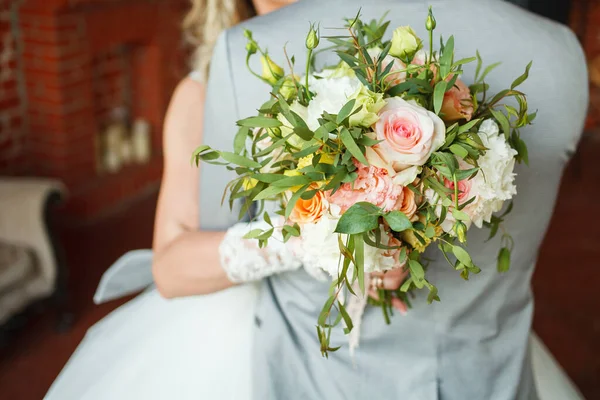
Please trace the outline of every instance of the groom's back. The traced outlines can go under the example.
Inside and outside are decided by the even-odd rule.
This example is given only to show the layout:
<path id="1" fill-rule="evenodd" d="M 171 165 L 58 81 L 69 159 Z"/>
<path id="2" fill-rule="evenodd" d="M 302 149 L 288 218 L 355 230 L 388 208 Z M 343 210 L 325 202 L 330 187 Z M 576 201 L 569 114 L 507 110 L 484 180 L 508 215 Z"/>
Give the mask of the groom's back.
<path id="1" fill-rule="evenodd" d="M 568 29 L 499 0 L 403 0 L 304 0 L 271 14 L 250 20 L 222 35 L 215 50 L 206 100 L 204 142 L 216 148 L 228 150 L 232 146 L 236 120 L 256 114 L 256 110 L 268 97 L 270 88 L 247 71 L 245 64 L 245 41 L 242 28 L 250 29 L 261 46 L 267 47 L 272 59 L 285 66 L 283 47 L 287 44 L 287 54 L 296 56 L 297 74 L 302 74 L 306 51 L 304 44 L 310 22 L 320 23 L 322 36 L 339 35 L 345 32 L 328 28 L 344 26 L 343 18 L 353 18 L 362 5 L 362 20 L 379 19 L 387 10 L 391 28 L 410 24 L 423 39 L 427 38 L 424 22 L 430 2 L 437 20 L 433 47 L 438 48 L 440 33 L 445 38 L 455 35 L 456 59 L 473 56 L 478 49 L 486 65 L 502 60 L 502 65 L 486 79 L 494 93 L 507 88 L 532 59 L 533 63 L 529 79 L 520 89 L 527 93 L 530 108 L 539 110 L 535 124 L 521 131 L 529 149 L 530 167 L 517 166 L 518 193 L 513 210 L 504 224 L 515 240 L 511 270 L 502 276 L 496 272 L 496 255 L 500 245 L 499 237 L 486 243 L 487 232 L 474 228 L 468 232 L 469 251 L 483 271 L 466 282 L 434 252 L 426 254 L 432 260 L 427 271 L 428 279 L 438 286 L 442 302 L 427 306 L 423 292 L 418 296 L 407 316 L 386 327 L 377 310 L 367 311 L 360 346 L 365 368 L 397 364 L 400 351 L 403 364 L 411 367 L 402 371 L 403 379 L 370 376 L 374 386 L 362 386 L 351 367 L 351 360 L 338 365 L 338 374 L 356 399 L 361 389 L 377 398 L 372 388 L 407 398 L 523 399 L 534 399 L 527 353 L 527 340 L 531 322 L 532 304 L 529 284 L 538 249 L 551 216 L 563 168 L 581 133 L 587 102 L 587 78 L 582 52 L 574 36 Z M 273 338 L 260 357 L 286 358 L 286 353 L 315 348 L 313 327 L 328 287 L 298 273 L 274 277 L 266 289 L 259 312 L 265 317 L 258 338 Z M 225 228 L 237 219 L 220 205 L 223 187 L 233 177 L 220 166 L 202 165 L 200 224 L 205 228 Z M 273 378 L 299 380 L 307 370 L 315 376 L 329 374 L 320 363 L 296 370 L 301 376 L 283 377 L 287 370 L 272 370 Z M 317 66 L 336 60 L 334 55 L 325 53 L 317 58 Z M 474 65 L 468 65 L 462 79 L 472 84 Z M 310 364 L 310 358 L 301 352 L 293 360 Z M 311 388 L 312 383 L 305 382 L 297 387 Z M 295 326 L 295 332 L 283 333 Z M 324 38 L 320 47 L 328 46 Z M 347 357 L 341 351 L 336 357 Z"/>

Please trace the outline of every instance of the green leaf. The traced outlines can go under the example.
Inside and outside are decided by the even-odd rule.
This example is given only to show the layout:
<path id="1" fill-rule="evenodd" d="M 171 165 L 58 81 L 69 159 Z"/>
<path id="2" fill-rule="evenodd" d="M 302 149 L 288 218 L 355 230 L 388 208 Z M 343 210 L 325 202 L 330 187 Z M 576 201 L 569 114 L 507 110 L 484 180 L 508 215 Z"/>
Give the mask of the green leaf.
<path id="1" fill-rule="evenodd" d="M 416 260 L 410 260 L 409 258 L 408 264 L 409 262 L 409 267 L 411 275 L 411 277 L 413 281 L 418 288 L 422 288 L 424 285 L 425 272 L 423 266 Z"/>
<path id="2" fill-rule="evenodd" d="M 253 160 L 247 158 L 243 156 L 230 152 L 220 152 L 220 156 L 226 161 L 231 163 L 245 167 L 252 168 L 260 168 L 261 164 Z"/>
<path id="3" fill-rule="evenodd" d="M 463 221 L 469 221 L 470 219 L 468 215 L 464 212 L 456 209 L 452 209 L 452 214 L 456 220 Z"/>
<path id="4" fill-rule="evenodd" d="M 297 227 L 288 225 L 284 225 L 282 229 L 285 232 L 291 235 L 291 236 L 298 237 L 300 236 L 300 231 Z"/>
<path id="5" fill-rule="evenodd" d="M 400 232 L 407 230 L 412 228 L 412 224 L 408 217 L 403 213 L 399 211 L 395 210 L 388 213 L 383 216 L 383 217 L 393 231 Z"/>
<path id="6" fill-rule="evenodd" d="M 497 62 L 488 66 L 484 71 L 482 75 L 479 79 L 478 82 L 482 82 L 487 76 L 490 73 L 501 64 L 501 62 Z"/>
<path id="7" fill-rule="evenodd" d="M 344 128 L 340 132 L 340 137 L 343 143 L 352 155 L 354 157 L 361 163 L 368 166 L 369 164 L 364 155 L 358 146 L 355 142 L 348 129 Z"/>
<path id="8" fill-rule="evenodd" d="M 351 318 L 347 312 L 343 304 L 339 301 L 338 302 L 338 308 L 346 326 L 347 327 L 343 329 L 345 334 L 349 334 L 352 330 L 354 326 Z"/>
<path id="9" fill-rule="evenodd" d="M 526 67 L 526 69 L 524 73 L 516 79 L 515 79 L 511 85 L 511 90 L 514 89 L 520 85 L 529 77 L 529 73 L 530 69 L 532 66 L 533 61 L 531 61 Z"/>
<path id="10" fill-rule="evenodd" d="M 445 79 L 450 72 L 454 55 L 454 37 L 450 36 L 444 47 L 442 55 L 440 59 L 440 72 L 443 80 Z"/>
<path id="11" fill-rule="evenodd" d="M 457 181 L 460 181 L 469 178 L 473 175 L 479 171 L 479 168 L 470 168 L 472 169 L 462 170 L 457 170 L 455 174 Z"/>
<path id="12" fill-rule="evenodd" d="M 253 128 L 257 127 L 264 128 L 268 128 L 279 127 L 283 124 L 278 120 L 274 118 L 264 117 L 259 116 L 250 117 L 239 121 L 237 123 L 239 126 Z"/>
<path id="13" fill-rule="evenodd" d="M 525 142 L 519 137 L 517 136 L 513 142 L 513 146 L 518 153 L 518 156 L 519 160 L 523 160 L 527 166 L 528 164 L 529 166 L 528 151 L 527 146 Z"/>
<path id="14" fill-rule="evenodd" d="M 263 217 L 264 221 L 268 223 L 272 228 L 273 226 L 273 225 L 270 217 L 268 213 L 268 212 L 265 211 L 263 215 Z"/>
<path id="15" fill-rule="evenodd" d="M 435 301 L 440 301 L 440 299 L 438 295 L 438 288 L 433 285 L 428 285 L 429 289 L 429 292 L 427 300 L 428 304 L 432 304 L 434 300 Z"/>
<path id="16" fill-rule="evenodd" d="M 327 318 L 329 317 L 331 308 L 336 299 L 336 295 L 331 295 L 328 299 L 324 305 L 319 316 L 318 321 L 318 325 L 321 326 L 326 326 L 327 324 Z"/>
<path id="17" fill-rule="evenodd" d="M 250 175 L 250 178 L 252 178 L 262 182 L 268 183 L 272 183 L 278 180 L 285 178 L 285 175 L 280 174 L 276 174 L 258 173 L 259 174 L 254 174 Z"/>
<path id="18" fill-rule="evenodd" d="M 310 146 L 298 152 L 292 154 L 294 158 L 298 159 L 312 154 L 315 154 L 316 152 L 321 146 L 320 144 L 316 144 L 318 145 Z"/>
<path id="19" fill-rule="evenodd" d="M 426 228 L 425 232 L 425 236 L 429 238 L 433 238 L 435 235 L 435 229 L 433 226 L 430 225 Z"/>
<path id="20" fill-rule="evenodd" d="M 364 243 L 362 234 L 352 235 L 354 245 L 355 265 L 357 272 L 357 276 L 360 290 L 364 295 L 365 291 L 364 263 Z"/>
<path id="21" fill-rule="evenodd" d="M 314 133 L 308 128 L 306 127 L 302 127 L 298 126 L 293 129 L 294 134 L 295 134 L 305 141 L 309 141 L 314 137 Z"/>
<path id="22" fill-rule="evenodd" d="M 283 178 L 272 183 L 272 186 L 290 188 L 294 186 L 304 185 L 313 182 L 308 176 L 304 175 L 300 175 L 298 176 L 292 176 Z"/>
<path id="23" fill-rule="evenodd" d="M 434 109 L 435 114 L 439 114 L 442 107 L 443 101 L 447 86 L 447 82 L 445 81 L 441 81 L 436 84 L 434 91 L 433 99 Z"/>
<path id="24" fill-rule="evenodd" d="M 457 156 L 463 159 L 467 158 L 469 154 L 467 150 L 462 146 L 458 144 L 452 144 L 449 148 L 450 151 Z"/>
<path id="25" fill-rule="evenodd" d="M 295 206 L 295 205 L 302 195 L 310 185 L 311 184 L 307 184 L 300 189 L 294 193 L 286 205 L 284 217 L 285 216 L 286 220 L 290 216 L 292 211 Z"/>
<path id="26" fill-rule="evenodd" d="M 506 115 L 501 111 L 492 109 L 491 112 L 494 117 L 498 122 L 506 138 L 508 138 L 510 134 L 510 123 Z"/>
<path id="27" fill-rule="evenodd" d="M 474 119 L 459 127 L 458 132 L 460 134 L 468 131 L 474 126 L 482 120 L 480 119 Z"/>
<path id="28" fill-rule="evenodd" d="M 335 232 L 349 234 L 357 234 L 367 232 L 372 230 L 378 228 L 379 224 L 378 220 L 381 215 L 381 210 L 371 204 L 362 202 L 361 203 L 357 203 L 350 207 L 341 217 L 336 227 Z M 376 208 L 375 212 L 372 207 Z"/>
<path id="29" fill-rule="evenodd" d="M 353 110 L 357 99 L 353 99 L 349 101 L 342 107 L 336 118 L 336 124 L 341 125 L 344 120 L 348 117 L 349 117 Z"/>
<path id="30" fill-rule="evenodd" d="M 507 272 L 510 268 L 510 262 L 511 254 L 510 249 L 506 248 L 508 247 L 504 247 L 500 249 L 498 256 L 498 260 L 497 266 L 498 272 L 502 273 Z"/>
<path id="31" fill-rule="evenodd" d="M 467 251 L 463 248 L 459 246 L 454 246 L 453 245 L 452 250 L 453 253 L 460 262 L 468 267 L 473 265 L 473 263 L 471 258 Z"/>
<path id="32" fill-rule="evenodd" d="M 262 200 L 271 198 L 289 189 L 287 187 L 283 187 L 269 186 L 253 198 L 253 200 Z"/>
<path id="33" fill-rule="evenodd" d="M 246 141 L 247 138 L 250 131 L 251 130 L 247 127 L 240 127 L 234 139 L 234 151 L 236 154 L 240 154 L 244 149 Z"/>
<path id="34" fill-rule="evenodd" d="M 245 234 L 243 237 L 245 239 L 253 239 L 257 238 L 264 233 L 262 229 L 253 229 Z"/>
<path id="35" fill-rule="evenodd" d="M 476 53 L 477 63 L 477 65 L 475 73 L 475 81 L 478 82 L 479 80 L 478 78 L 481 71 L 482 65 L 482 60 L 480 54 L 477 49 Z"/>
<path id="36" fill-rule="evenodd" d="M 477 60 L 477 57 L 471 57 L 467 58 L 464 58 L 457 61 L 451 66 L 453 67 L 458 67 L 456 66 L 467 64 Z"/>

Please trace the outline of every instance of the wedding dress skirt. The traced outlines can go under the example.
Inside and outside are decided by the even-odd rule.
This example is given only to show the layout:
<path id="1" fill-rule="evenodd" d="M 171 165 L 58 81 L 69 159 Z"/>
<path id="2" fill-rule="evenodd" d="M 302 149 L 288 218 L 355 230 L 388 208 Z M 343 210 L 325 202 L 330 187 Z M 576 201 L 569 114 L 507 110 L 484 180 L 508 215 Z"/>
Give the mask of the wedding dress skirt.
<path id="1" fill-rule="evenodd" d="M 92 327 L 46 395 L 45 400 L 214 400 L 251 400 L 251 358 L 254 309 L 259 291 L 258 284 L 248 284 L 210 295 L 170 300 L 163 299 L 156 290 L 150 289 L 116 310 Z M 581 396 L 537 337 L 532 335 L 531 346 L 534 372 L 540 400 L 583 400 Z M 149 263 L 145 271 L 136 266 L 134 274 L 148 274 Z M 128 274 L 125 269 L 118 274 L 121 279 Z M 109 277 L 117 283 L 116 276 Z M 114 293 L 106 297 L 115 297 Z M 115 271 L 109 270 L 108 275 Z"/>

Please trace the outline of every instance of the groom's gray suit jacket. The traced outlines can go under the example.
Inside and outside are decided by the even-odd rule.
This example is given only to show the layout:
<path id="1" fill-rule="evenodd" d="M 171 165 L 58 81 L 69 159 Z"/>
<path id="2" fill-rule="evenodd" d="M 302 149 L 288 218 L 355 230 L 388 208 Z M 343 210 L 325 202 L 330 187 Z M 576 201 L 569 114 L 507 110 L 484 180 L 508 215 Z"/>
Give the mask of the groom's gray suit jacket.
<path id="1" fill-rule="evenodd" d="M 529 147 L 530 166 L 519 165 L 516 170 L 518 192 L 513 210 L 504 224 L 515 240 L 511 271 L 501 275 L 496 272 L 496 255 L 501 243 L 499 238 L 486 242 L 488 232 L 474 228 L 469 231 L 469 251 L 483 271 L 466 282 L 433 252 L 427 277 L 439 287 L 441 302 L 428 306 L 420 295 L 406 317 L 395 319 L 390 327 L 380 326 L 380 311 L 367 312 L 363 326 L 363 340 L 358 355 L 359 373 L 349 360 L 339 363 L 311 358 L 313 353 L 318 353 L 313 327 L 326 289 L 300 273 L 274 277 L 266 286 L 259 313 L 263 322 L 257 338 L 257 362 L 267 369 L 257 379 L 257 393 L 265 398 L 381 398 L 483 400 L 536 398 L 531 378 L 527 346 L 533 308 L 530 281 L 539 248 L 551 217 L 562 172 L 580 137 L 587 105 L 587 76 L 582 51 L 574 35 L 566 28 L 498 0 L 304 0 L 271 14 L 252 19 L 222 34 L 215 48 L 208 86 L 205 114 L 204 141 L 215 148 L 230 149 L 236 129 L 234 121 L 255 114 L 257 108 L 268 98 L 269 88 L 246 71 L 243 28 L 252 30 L 255 38 L 281 65 L 284 59 L 283 48 L 296 56 L 297 65 L 303 65 L 305 57 L 304 40 L 310 22 L 320 23 L 322 35 L 336 34 L 326 28 L 342 26 L 342 17 L 353 17 L 361 6 L 364 19 L 380 18 L 387 10 L 392 26 L 411 25 L 421 37 L 426 38 L 424 22 L 429 4 L 433 6 L 437 22 L 436 35 L 455 36 L 457 58 L 473 56 L 478 49 L 487 64 L 503 60 L 503 65 L 490 75 L 487 81 L 495 91 L 506 88 L 522 72 L 529 61 L 533 60 L 530 78 L 521 88 L 528 96 L 530 107 L 539 111 L 534 125 L 523 130 L 522 134 Z M 225 229 L 237 220 L 225 207 L 220 206 L 223 189 L 232 176 L 222 167 L 203 164 L 201 168 L 200 225 L 205 229 Z M 333 386 L 323 382 L 325 376 L 344 380 L 346 385 Z M 278 369 L 270 357 L 296 360 Z M 464 77 L 467 82 L 474 76 L 474 66 L 468 65 Z M 318 66 L 333 59 L 330 54 L 317 59 Z"/>

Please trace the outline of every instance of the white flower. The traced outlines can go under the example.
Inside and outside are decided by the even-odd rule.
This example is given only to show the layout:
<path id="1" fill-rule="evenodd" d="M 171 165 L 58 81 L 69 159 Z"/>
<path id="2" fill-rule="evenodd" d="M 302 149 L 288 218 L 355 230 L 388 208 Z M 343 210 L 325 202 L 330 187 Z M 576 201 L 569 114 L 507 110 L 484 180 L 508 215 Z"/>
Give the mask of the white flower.
<path id="1" fill-rule="evenodd" d="M 504 201 L 510 199 L 517 193 L 514 181 L 516 175 L 514 171 L 516 151 L 509 146 L 504 137 L 499 131 L 498 125 L 492 120 L 488 119 L 483 122 L 480 128 L 479 133 L 484 146 L 488 149 L 484 155 L 479 158 L 478 163 L 481 169 L 474 178 L 473 186 L 476 187 L 478 199 L 467 207 L 471 208 L 468 213 L 471 217 L 472 221 L 477 227 L 481 228 L 483 222 L 489 222 L 493 213 L 501 209 Z"/>
<path id="2" fill-rule="evenodd" d="M 317 223 L 304 224 L 301 230 L 302 234 L 301 247 L 301 251 L 298 252 L 306 270 L 314 276 L 319 274 L 314 272 L 319 269 L 324 271 L 333 278 L 337 278 L 343 265 L 343 256 L 341 256 L 338 241 L 339 234 L 334 232 L 339 219 L 339 207 L 332 204 L 329 213 L 326 213 Z M 389 270 L 395 267 L 396 263 L 393 257 L 385 256 L 385 250 L 377 249 L 371 246 L 365 245 L 365 273 Z M 387 244 L 387 236 L 382 234 L 382 244 Z M 351 265 L 349 269 L 349 278 L 352 278 L 353 269 Z M 347 235 L 341 235 L 342 242 L 346 243 Z"/>
<path id="3" fill-rule="evenodd" d="M 462 209 L 469 217 L 471 221 L 464 221 L 468 228 L 472 223 L 481 228 L 484 221 L 489 222 L 493 213 L 501 210 L 504 201 L 511 199 L 516 193 L 514 168 L 516 151 L 509 146 L 504 137 L 499 131 L 498 125 L 492 120 L 488 119 L 483 122 L 479 131 L 479 135 L 484 145 L 487 149 L 484 155 L 479 157 L 478 162 L 480 169 L 474 178 L 459 185 L 461 189 L 467 191 L 463 196 L 465 202 L 475 196 L 475 200 Z M 449 212 L 441 226 L 445 232 L 452 233 L 455 219 Z M 438 195 L 429 188 L 425 193 L 426 200 L 431 204 L 438 202 Z M 460 169 L 468 169 L 473 167 L 458 159 Z M 439 216 L 441 212 L 441 205 L 437 205 L 435 213 Z"/>
<path id="4" fill-rule="evenodd" d="M 339 78 L 333 78 L 317 79 L 312 76 L 309 80 L 309 84 L 311 91 L 315 92 L 316 94 L 308 105 L 306 122 L 309 128 L 314 131 L 320 126 L 318 120 L 325 111 L 332 114 L 337 114 L 353 95 L 359 90 L 362 85 L 358 79 L 352 77 L 344 76 Z"/>

